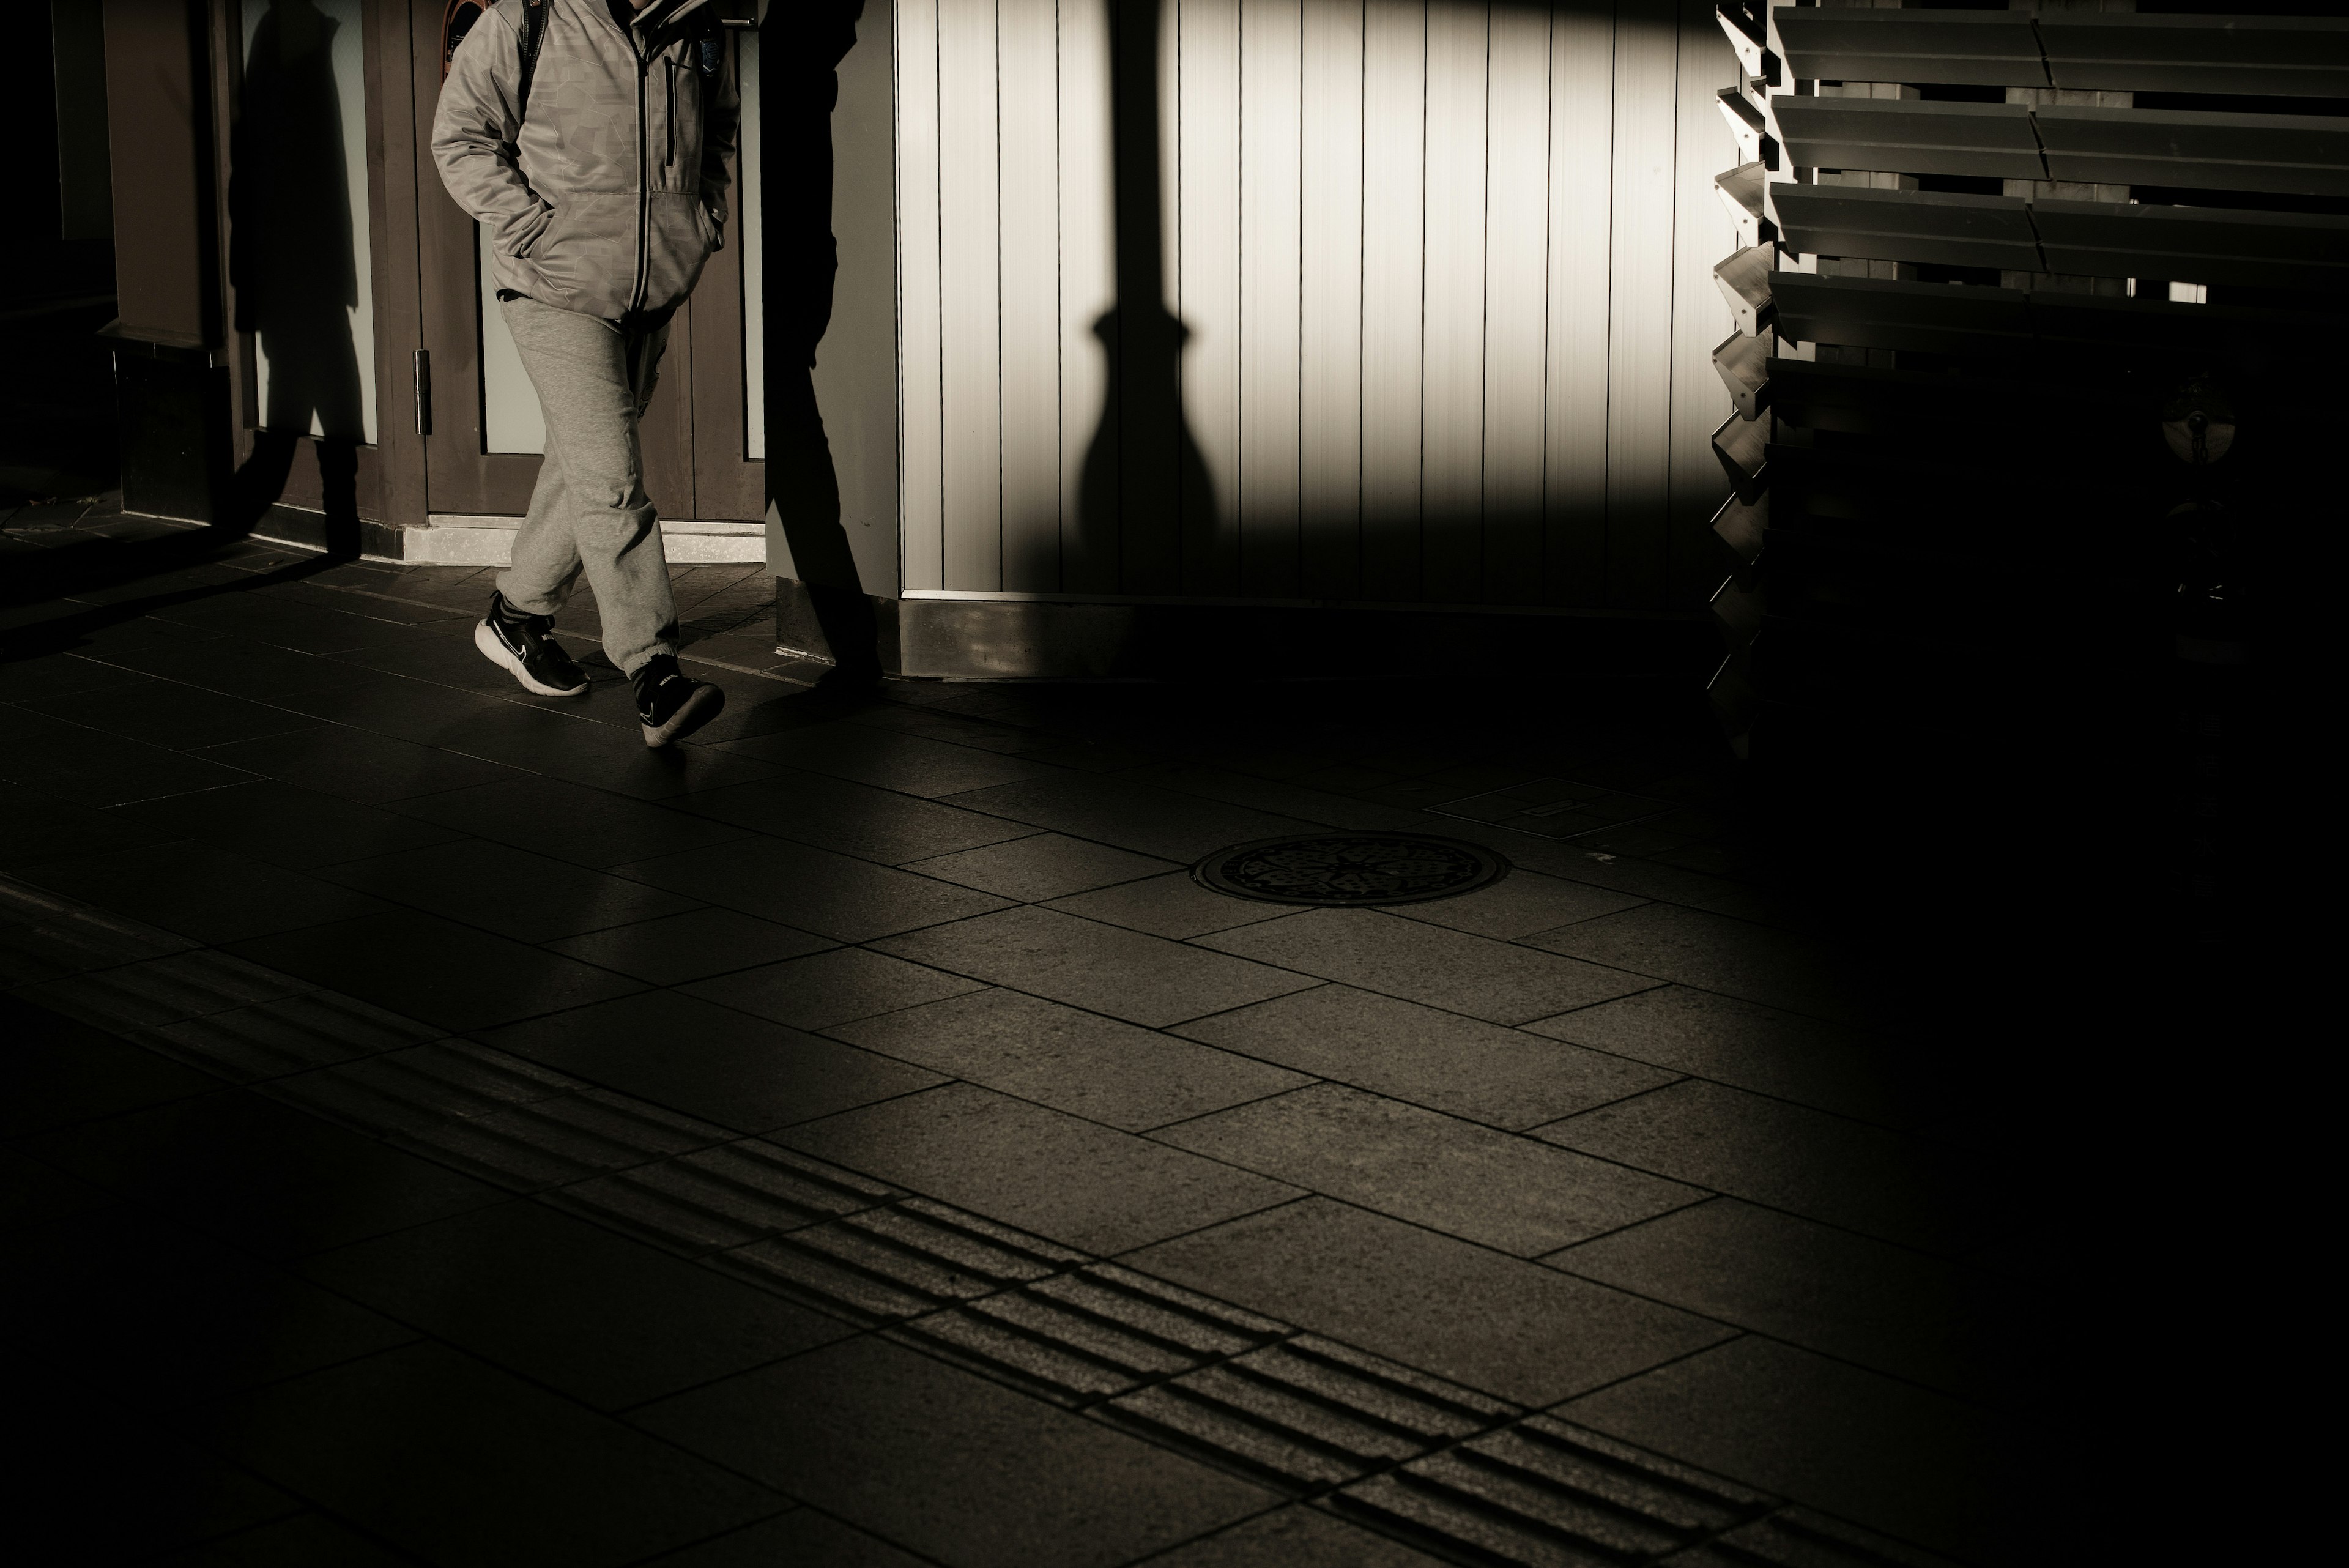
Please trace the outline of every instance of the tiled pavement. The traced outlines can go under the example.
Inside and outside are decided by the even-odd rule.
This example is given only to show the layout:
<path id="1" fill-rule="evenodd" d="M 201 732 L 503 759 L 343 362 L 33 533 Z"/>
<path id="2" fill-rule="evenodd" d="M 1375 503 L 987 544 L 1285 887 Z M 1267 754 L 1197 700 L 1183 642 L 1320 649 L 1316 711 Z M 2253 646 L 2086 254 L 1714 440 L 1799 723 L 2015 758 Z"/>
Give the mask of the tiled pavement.
<path id="1" fill-rule="evenodd" d="M 771 650 L 767 584 L 755 569 L 679 569 L 692 661 L 730 693 L 722 721 L 673 754 L 646 753 L 607 666 L 585 701 L 529 700 L 470 649 L 484 574 L 348 565 L 62 505 L 0 519 L 15 596 L 0 684 L 0 940 L 7 1067 L 0 1238 L 19 1428 L 44 1434 L 29 1480 L 57 1562 L 1400 1566 L 1425 1563 L 1861 1565 L 2023 1561 L 2045 1544 L 2030 1480 L 2051 1407 L 2047 1179 L 2028 1124 L 1996 1110 L 2039 1068 L 1968 1032 L 2030 987 L 1925 1003 L 1883 964 L 1885 909 L 1790 892 L 1742 846 L 1730 769 L 1690 703 L 1659 691 L 1049 689 L 910 684 L 839 692 Z M 1516 873 L 1469 897 L 1390 910 L 1299 911 L 1207 892 L 1184 868 L 1217 846 L 1321 824 L 1432 828 L 1503 849 Z M 595 623 L 585 597 L 563 624 L 584 652 Z"/>

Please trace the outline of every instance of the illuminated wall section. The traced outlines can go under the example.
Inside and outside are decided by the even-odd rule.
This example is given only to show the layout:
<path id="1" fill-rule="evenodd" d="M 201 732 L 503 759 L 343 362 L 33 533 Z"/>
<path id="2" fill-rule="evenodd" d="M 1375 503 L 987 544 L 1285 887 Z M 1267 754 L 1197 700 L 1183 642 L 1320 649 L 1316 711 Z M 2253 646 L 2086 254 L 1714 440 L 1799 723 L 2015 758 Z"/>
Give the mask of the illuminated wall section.
<path id="1" fill-rule="evenodd" d="M 1550 6 L 1402 0 L 897 0 L 905 587 L 913 597 L 1123 597 L 1651 609 L 1698 603 L 1720 577 L 1718 547 L 1704 525 L 1726 490 L 1707 439 L 1728 408 L 1708 353 L 1732 328 L 1711 267 L 1735 242 L 1711 177 L 1738 161 L 1714 99 L 1736 68 L 1708 5 L 1668 0 Z M 1103 318 L 1124 346 L 1114 389 Z M 1156 229 L 1154 259 L 1118 255 Z"/>

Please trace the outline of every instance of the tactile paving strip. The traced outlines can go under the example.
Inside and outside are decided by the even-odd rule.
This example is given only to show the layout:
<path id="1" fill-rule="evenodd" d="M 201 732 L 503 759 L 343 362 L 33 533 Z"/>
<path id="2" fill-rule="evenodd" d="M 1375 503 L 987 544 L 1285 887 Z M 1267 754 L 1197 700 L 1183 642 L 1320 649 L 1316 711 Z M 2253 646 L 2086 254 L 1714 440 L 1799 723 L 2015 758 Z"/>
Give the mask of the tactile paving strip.
<path id="1" fill-rule="evenodd" d="M 744 1139 L 605 1178 L 585 1181 L 547 1195 L 545 1199 L 684 1256 L 699 1257 L 733 1249 L 905 1199 L 901 1190 L 756 1139 Z"/>
<path id="2" fill-rule="evenodd" d="M 596 1088 L 502 1053 L 466 1042 L 448 1041 L 270 1082 L 262 1091 L 512 1189 L 529 1191 L 571 1183 L 607 1171 L 642 1165 L 730 1139 L 727 1130 Z"/>
<path id="3" fill-rule="evenodd" d="M 907 1198 L 779 1236 L 711 1258 L 718 1266 L 868 1325 L 893 1324 L 1063 1272 L 1091 1261 L 1086 1255 L 927 1199 Z"/>
<path id="4" fill-rule="evenodd" d="M 1312 1335 L 1299 1334 L 1269 1345 L 1164 1382 L 1114 1401 L 1104 1414 L 1184 1446 L 1205 1449 L 1291 1489 L 1315 1494 L 1407 1461 L 1522 1415 L 1517 1407 Z"/>
<path id="5" fill-rule="evenodd" d="M 1551 1568 L 1652 1562 L 1754 1520 L 1775 1507 L 1775 1500 L 1552 1417 L 1537 1416 L 1371 1478 L 1339 1493 L 1340 1508 L 1410 1534 L 1471 1547 L 1500 1561 Z"/>
<path id="6" fill-rule="evenodd" d="M 1099 1262 L 908 1323 L 903 1334 L 954 1358 L 976 1362 L 1062 1404 L 1081 1407 L 1254 1349 L 1292 1334 L 1293 1328 L 1112 1264 Z"/>
<path id="7" fill-rule="evenodd" d="M 1800 1508 L 1788 1508 L 1664 1560 L 1668 1568 L 1957 1568 L 1951 1560 L 1888 1539 Z"/>

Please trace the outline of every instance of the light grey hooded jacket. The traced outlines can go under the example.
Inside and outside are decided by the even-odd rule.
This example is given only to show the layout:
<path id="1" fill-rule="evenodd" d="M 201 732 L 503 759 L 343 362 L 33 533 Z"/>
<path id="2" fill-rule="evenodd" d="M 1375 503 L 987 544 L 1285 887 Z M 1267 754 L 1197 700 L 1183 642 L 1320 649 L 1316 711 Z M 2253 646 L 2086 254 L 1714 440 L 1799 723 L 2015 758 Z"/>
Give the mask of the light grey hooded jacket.
<path id="1" fill-rule="evenodd" d="M 522 0 L 501 0 L 473 26 L 454 54 L 438 104 L 430 145 L 444 183 L 458 205 L 489 226 L 496 284 L 554 306 L 607 319 L 671 311 L 687 297 L 723 233 L 727 181 L 724 159 L 735 150 L 740 100 L 722 47 L 714 75 L 704 74 L 702 46 L 680 34 L 674 4 L 650 5 L 624 31 L 602 0 L 544 0 L 548 12 L 523 122 L 517 122 Z"/>

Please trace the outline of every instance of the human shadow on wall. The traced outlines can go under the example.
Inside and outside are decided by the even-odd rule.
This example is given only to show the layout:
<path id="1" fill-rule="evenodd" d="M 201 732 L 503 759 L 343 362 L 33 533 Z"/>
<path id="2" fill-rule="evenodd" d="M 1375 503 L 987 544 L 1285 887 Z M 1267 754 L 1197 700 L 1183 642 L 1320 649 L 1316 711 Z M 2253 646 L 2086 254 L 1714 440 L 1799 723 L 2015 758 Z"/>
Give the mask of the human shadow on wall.
<path id="1" fill-rule="evenodd" d="M 230 277 L 234 290 L 236 327 L 256 338 L 267 381 L 253 452 L 232 483 L 227 525 L 247 529 L 282 495 L 305 438 L 315 436 L 330 555 L 357 554 L 357 462 L 365 434 L 361 384 L 350 314 L 358 302 L 343 112 L 331 55 L 339 24 L 309 0 L 271 0 L 246 57 L 239 117 L 232 134 Z"/>
<path id="2" fill-rule="evenodd" d="M 748 287 L 763 289 L 768 494 L 786 538 L 793 565 L 842 677 L 866 680 L 879 675 L 876 617 L 842 525 L 840 486 L 811 376 L 819 347 L 831 320 L 838 250 L 833 231 L 833 158 L 832 119 L 839 93 L 836 67 L 856 43 L 864 0 L 806 0 L 771 5 L 759 30 L 762 276 L 746 279 Z M 893 583 L 874 586 L 882 593 L 895 593 Z"/>

